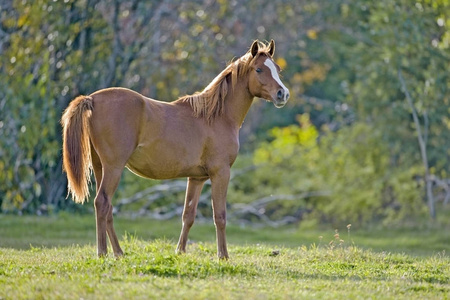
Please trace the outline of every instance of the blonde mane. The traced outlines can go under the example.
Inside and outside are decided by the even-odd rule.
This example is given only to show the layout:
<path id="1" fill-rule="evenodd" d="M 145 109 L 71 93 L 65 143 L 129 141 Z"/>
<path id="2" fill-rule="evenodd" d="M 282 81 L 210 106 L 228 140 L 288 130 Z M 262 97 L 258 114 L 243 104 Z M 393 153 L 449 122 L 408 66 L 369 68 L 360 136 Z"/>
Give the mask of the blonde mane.
<path id="1" fill-rule="evenodd" d="M 229 89 L 229 82 L 231 79 L 231 90 L 233 90 L 239 79 L 246 75 L 249 71 L 253 61 L 257 59 L 261 55 L 265 55 L 269 56 L 269 45 L 267 45 L 260 43 L 258 54 L 252 57 L 250 50 L 240 58 L 230 63 L 203 91 L 194 93 L 193 95 L 187 95 L 179 98 L 177 101 L 189 103 L 193 110 L 194 117 L 203 117 L 210 124 L 214 119 L 223 114 L 224 110 L 224 101 Z"/>

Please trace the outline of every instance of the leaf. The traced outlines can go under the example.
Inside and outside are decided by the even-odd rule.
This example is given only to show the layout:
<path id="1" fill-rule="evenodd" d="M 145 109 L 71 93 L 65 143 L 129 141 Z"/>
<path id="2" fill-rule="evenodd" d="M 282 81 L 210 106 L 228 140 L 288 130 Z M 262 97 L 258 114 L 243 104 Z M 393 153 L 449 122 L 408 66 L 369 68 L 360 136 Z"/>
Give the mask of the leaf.
<path id="1" fill-rule="evenodd" d="M 276 59 L 276 63 L 279 65 L 282 70 L 286 68 L 287 64 L 286 60 L 282 57 L 280 57 Z"/>
<path id="2" fill-rule="evenodd" d="M 17 23 L 18 27 L 21 27 L 25 25 L 27 21 L 28 17 L 27 19 L 28 16 L 25 14 L 22 15 L 18 18 Z"/>

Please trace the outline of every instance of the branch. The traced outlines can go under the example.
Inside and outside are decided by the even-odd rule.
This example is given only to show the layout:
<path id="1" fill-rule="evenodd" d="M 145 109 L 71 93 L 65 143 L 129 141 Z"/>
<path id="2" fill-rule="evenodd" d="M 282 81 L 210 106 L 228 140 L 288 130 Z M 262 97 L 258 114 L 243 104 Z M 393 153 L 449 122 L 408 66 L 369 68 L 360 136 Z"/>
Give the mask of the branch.
<path id="1" fill-rule="evenodd" d="M 237 218 L 240 216 L 247 214 L 251 214 L 256 216 L 263 221 L 269 226 L 276 227 L 297 221 L 296 217 L 290 216 L 286 216 L 278 221 L 274 221 L 269 218 L 261 209 L 269 204 L 269 203 L 280 200 L 294 201 L 311 197 L 324 196 L 330 196 L 332 192 L 326 191 L 314 191 L 293 195 L 273 195 L 261 198 L 254 201 L 248 204 L 234 204 L 231 208 L 232 212 L 229 216 Z"/>
<path id="2" fill-rule="evenodd" d="M 175 180 L 173 181 L 167 181 L 149 188 L 137 193 L 130 197 L 122 199 L 114 208 L 114 213 L 119 212 L 124 205 L 135 203 L 141 200 L 145 202 L 137 211 L 121 212 L 124 214 L 128 214 L 132 217 L 145 216 L 159 220 L 169 219 L 182 214 L 184 206 L 171 203 L 165 206 L 152 209 L 150 208 L 154 202 L 164 197 L 169 193 L 176 193 L 183 192 L 186 188 L 186 181 L 182 180 Z M 250 215 L 254 215 L 265 224 L 273 227 L 277 227 L 298 221 L 298 218 L 290 215 L 285 216 L 277 220 L 271 220 L 265 213 L 264 207 L 273 202 L 278 201 L 295 201 L 306 198 L 322 196 L 330 196 L 332 192 L 326 191 L 312 191 L 293 195 L 289 194 L 276 195 L 272 195 L 260 198 L 248 204 L 239 203 L 230 205 L 229 217 L 238 219 L 238 222 L 244 223 L 248 222 L 244 217 Z M 231 182 L 238 177 L 256 169 L 261 166 L 252 165 L 236 171 L 231 174 Z M 199 203 L 210 205 L 211 193 L 211 189 L 209 188 L 200 195 Z M 197 219 L 205 219 L 201 214 L 201 210 L 197 210 Z M 204 183 L 208 188 L 211 184 L 210 179 Z"/>
<path id="3" fill-rule="evenodd" d="M 146 197 L 150 204 L 157 200 L 161 198 L 166 194 L 162 192 L 169 192 L 174 193 L 182 191 L 186 189 L 186 182 L 181 180 L 177 180 L 175 181 L 168 181 L 161 184 L 156 185 L 137 193 L 130 197 L 129 198 L 125 198 L 119 201 L 118 204 L 114 207 L 115 211 L 120 211 L 122 206 L 134 203 Z"/>
<path id="4" fill-rule="evenodd" d="M 431 174 L 430 179 L 436 186 L 440 187 L 444 190 L 445 194 L 443 202 L 443 204 L 447 205 L 450 201 L 450 179 L 441 179 L 434 175 L 432 175 Z"/>
<path id="5" fill-rule="evenodd" d="M 311 192 L 307 192 L 299 194 L 290 195 L 290 194 L 286 195 L 280 194 L 282 195 L 272 195 L 261 198 L 256 200 L 248 205 L 249 206 L 257 208 L 257 207 L 261 207 L 265 206 L 270 203 L 279 200 L 286 200 L 291 201 L 303 199 L 312 197 L 323 196 L 330 196 L 332 192 L 326 191 L 313 191 Z"/>

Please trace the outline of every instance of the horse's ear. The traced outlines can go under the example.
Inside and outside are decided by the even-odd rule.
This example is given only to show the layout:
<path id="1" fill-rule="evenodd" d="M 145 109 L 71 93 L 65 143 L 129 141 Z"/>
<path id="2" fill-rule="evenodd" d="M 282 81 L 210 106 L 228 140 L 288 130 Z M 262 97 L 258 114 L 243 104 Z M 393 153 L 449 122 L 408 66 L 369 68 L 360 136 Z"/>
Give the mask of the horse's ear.
<path id="1" fill-rule="evenodd" d="M 259 50 L 259 44 L 257 40 L 255 40 L 252 45 L 251 48 L 250 53 L 251 51 L 251 53 L 254 58 L 257 54 Z"/>
<path id="2" fill-rule="evenodd" d="M 268 52 L 272 58 L 273 54 L 274 56 L 275 48 L 275 43 L 273 39 L 272 39 L 269 45 L 269 50 Z"/>

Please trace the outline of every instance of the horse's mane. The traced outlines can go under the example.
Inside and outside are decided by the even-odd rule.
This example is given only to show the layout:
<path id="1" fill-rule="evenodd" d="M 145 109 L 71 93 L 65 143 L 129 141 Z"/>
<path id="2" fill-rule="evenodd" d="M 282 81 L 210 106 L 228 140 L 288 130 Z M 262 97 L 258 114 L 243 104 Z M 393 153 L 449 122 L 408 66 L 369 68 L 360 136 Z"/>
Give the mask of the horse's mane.
<path id="1" fill-rule="evenodd" d="M 231 90 L 233 90 L 239 79 L 246 75 L 249 72 L 252 62 L 261 55 L 265 55 L 269 56 L 269 45 L 267 45 L 260 43 L 259 47 L 258 54 L 253 57 L 249 50 L 248 52 L 238 59 L 230 63 L 203 91 L 194 93 L 193 95 L 187 95 L 179 98 L 177 101 L 189 103 L 193 110 L 194 117 L 204 117 L 209 124 L 217 117 L 223 114 L 224 110 L 224 101 L 229 89 L 229 82 L 231 79 Z"/>

